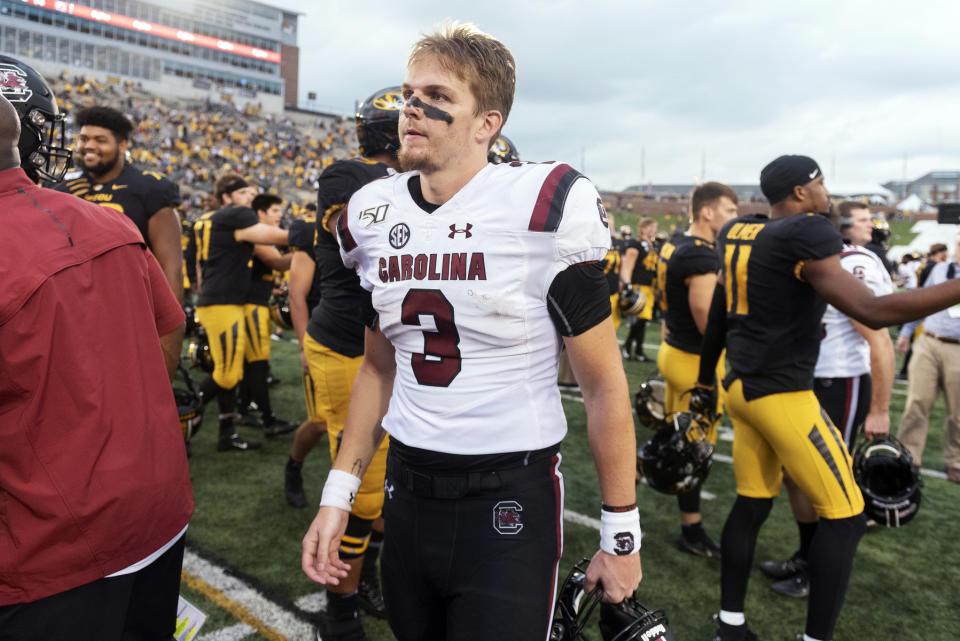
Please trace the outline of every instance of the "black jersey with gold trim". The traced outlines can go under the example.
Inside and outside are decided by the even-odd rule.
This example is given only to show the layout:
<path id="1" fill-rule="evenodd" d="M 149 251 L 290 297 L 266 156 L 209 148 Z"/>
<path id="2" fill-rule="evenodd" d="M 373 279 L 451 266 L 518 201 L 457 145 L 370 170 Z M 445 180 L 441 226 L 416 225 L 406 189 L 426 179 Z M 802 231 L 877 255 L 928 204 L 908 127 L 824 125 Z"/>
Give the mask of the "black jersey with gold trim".
<path id="1" fill-rule="evenodd" d="M 132 164 L 126 163 L 116 179 L 105 183 L 97 183 L 85 172 L 81 172 L 79 176 L 67 179 L 53 188 L 59 191 L 69 193 L 124 214 L 134 222 L 149 246 L 149 219 L 163 208 L 178 206 L 181 202 L 178 185 L 161 174 L 156 172 L 144 170 Z"/>
<path id="2" fill-rule="evenodd" d="M 201 269 L 201 291 L 197 306 L 220 305 L 244 305 L 251 279 L 253 244 L 235 239 L 235 231 L 253 226 L 259 222 L 257 214 L 248 207 L 229 206 L 223 209 L 203 215 L 195 225 L 198 259 Z"/>
<path id="3" fill-rule="evenodd" d="M 274 270 L 262 262 L 255 254 L 252 256 L 251 271 L 251 279 L 247 294 L 246 303 L 256 305 L 266 306 L 270 304 L 270 299 L 274 286 Z"/>
<path id="4" fill-rule="evenodd" d="M 693 276 L 719 272 L 720 260 L 713 243 L 704 239 L 682 232 L 678 232 L 660 248 L 657 272 L 657 287 L 660 307 L 668 331 L 664 341 L 676 348 L 690 353 L 699 354 L 703 336 L 697 327 L 690 308 L 688 279 Z"/>
<path id="5" fill-rule="evenodd" d="M 634 265 L 631 281 L 633 284 L 646 285 L 651 285 L 655 282 L 658 257 L 656 249 L 653 243 L 639 238 L 632 238 L 626 245 L 627 249 L 633 248 L 637 250 L 639 254 Z"/>
<path id="6" fill-rule="evenodd" d="M 774 219 L 761 215 L 744 216 L 727 223 L 718 234 L 717 248 L 721 261 L 727 313 L 727 357 L 731 366 L 726 382 L 742 378 L 745 399 L 750 400 L 774 393 L 811 390 L 820 342 L 820 324 L 826 303 L 802 277 L 804 262 L 825 258 L 841 252 L 843 244 L 840 234 L 826 217 L 815 214 L 800 214 Z"/>
<path id="7" fill-rule="evenodd" d="M 610 295 L 618 293 L 620 288 L 620 271 L 622 258 L 621 255 L 615 247 L 611 247 L 605 256 L 602 264 Z"/>
<path id="8" fill-rule="evenodd" d="M 316 264 L 316 258 L 315 251 L 317 231 L 315 216 L 294 220 L 291 224 L 289 231 L 289 247 L 291 251 L 299 251 L 304 253 Z M 308 309 L 313 310 L 320 298 L 320 271 L 315 269 L 312 284 L 306 298 Z"/>
<path id="9" fill-rule="evenodd" d="M 359 310 L 369 306 L 370 293 L 362 288 L 356 271 L 343 265 L 338 240 L 323 226 L 329 217 L 345 207 L 354 193 L 367 183 L 388 175 L 388 166 L 365 159 L 352 159 L 333 163 L 321 175 L 318 182 L 318 210 L 315 254 L 317 271 L 320 282 L 320 301 L 313 310 L 307 332 L 319 343 L 345 356 L 355 357 L 363 354 L 364 328 Z M 357 212 L 370 225 L 382 224 L 390 216 L 385 205 L 368 212 Z"/>

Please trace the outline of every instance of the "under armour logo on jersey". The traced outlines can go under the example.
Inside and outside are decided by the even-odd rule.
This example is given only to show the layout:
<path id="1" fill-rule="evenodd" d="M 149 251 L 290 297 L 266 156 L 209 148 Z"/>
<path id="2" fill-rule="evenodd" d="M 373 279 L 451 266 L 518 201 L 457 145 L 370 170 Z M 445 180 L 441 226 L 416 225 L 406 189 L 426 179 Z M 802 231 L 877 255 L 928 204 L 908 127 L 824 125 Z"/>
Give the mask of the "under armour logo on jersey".
<path id="1" fill-rule="evenodd" d="M 395 249 L 401 249 L 406 245 L 410 238 L 410 228 L 404 223 L 398 223 L 392 227 L 389 233 L 389 244 Z"/>
<path id="2" fill-rule="evenodd" d="M 449 226 L 450 232 L 447 236 L 452 239 L 459 233 L 465 234 L 465 238 L 472 238 L 471 228 L 472 230 L 472 224 L 467 223 L 465 228 L 461 229 L 457 228 L 455 224 L 452 224 Z"/>
<path id="3" fill-rule="evenodd" d="M 510 500 L 498 502 L 493 508 L 493 526 L 495 530 L 501 534 L 508 535 L 514 535 L 518 533 L 522 530 L 523 526 L 520 515 L 523 509 L 518 502 Z"/>

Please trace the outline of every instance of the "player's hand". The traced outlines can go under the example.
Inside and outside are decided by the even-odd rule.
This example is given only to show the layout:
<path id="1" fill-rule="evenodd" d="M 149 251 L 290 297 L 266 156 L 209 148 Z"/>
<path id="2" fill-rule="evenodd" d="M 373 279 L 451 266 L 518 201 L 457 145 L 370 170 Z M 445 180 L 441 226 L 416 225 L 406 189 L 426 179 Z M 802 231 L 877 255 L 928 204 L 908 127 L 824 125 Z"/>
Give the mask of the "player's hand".
<path id="1" fill-rule="evenodd" d="M 299 353 L 300 358 L 300 362 L 303 374 L 310 374 L 308 363 L 304 353 L 301 349 Z"/>
<path id="2" fill-rule="evenodd" d="M 865 420 L 864 427 L 864 433 L 868 439 L 873 440 L 879 437 L 885 437 L 889 434 L 890 424 L 889 412 L 869 412 Z"/>
<path id="3" fill-rule="evenodd" d="M 618 603 L 633 595 L 642 578 L 642 568 L 639 554 L 632 554 L 621 556 L 614 555 L 598 550 L 591 560 L 586 572 L 585 589 L 589 592 L 599 583 L 604 590 L 603 601 L 611 603 Z"/>
<path id="4" fill-rule="evenodd" d="M 350 566 L 339 558 L 338 548 L 346 528 L 349 513 L 339 508 L 323 506 L 319 510 L 302 541 L 302 556 L 301 565 L 304 572 L 309 578 L 319 583 L 337 585 L 347 574 Z"/>
<path id="5" fill-rule="evenodd" d="M 897 338 L 896 347 L 896 352 L 901 355 L 906 354 L 909 348 L 910 344 L 910 337 L 902 334 Z"/>
<path id="6" fill-rule="evenodd" d="M 713 387 L 706 387 L 698 384 L 688 391 L 690 398 L 689 409 L 691 413 L 703 415 L 711 424 L 717 420 L 717 390 Z"/>

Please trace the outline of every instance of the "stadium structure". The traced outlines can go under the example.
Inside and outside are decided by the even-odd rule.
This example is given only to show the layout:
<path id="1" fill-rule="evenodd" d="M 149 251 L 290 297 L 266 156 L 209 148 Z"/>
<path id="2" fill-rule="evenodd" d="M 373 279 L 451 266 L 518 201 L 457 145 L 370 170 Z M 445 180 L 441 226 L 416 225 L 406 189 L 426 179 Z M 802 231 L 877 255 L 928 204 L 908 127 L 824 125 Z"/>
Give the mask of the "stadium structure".
<path id="1" fill-rule="evenodd" d="M 0 0 L 0 52 L 22 59 L 46 75 L 54 77 L 64 72 L 115 82 L 134 80 L 156 95 L 256 103 L 266 112 L 281 113 L 286 105 L 297 106 L 299 54 L 297 42 L 299 13 L 249 0 L 233 0 L 230 4 L 213 0 L 85 0 L 78 2 L 43 0 Z"/>

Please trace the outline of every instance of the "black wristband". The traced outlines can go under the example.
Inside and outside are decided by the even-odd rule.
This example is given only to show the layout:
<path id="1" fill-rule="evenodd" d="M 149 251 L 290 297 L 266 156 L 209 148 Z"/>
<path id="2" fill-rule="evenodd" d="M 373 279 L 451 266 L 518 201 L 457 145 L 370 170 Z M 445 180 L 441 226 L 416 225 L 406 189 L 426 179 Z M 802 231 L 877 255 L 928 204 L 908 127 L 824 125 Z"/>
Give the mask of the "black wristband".
<path id="1" fill-rule="evenodd" d="M 609 506 L 603 503 L 601 506 L 602 511 L 613 513 L 622 513 L 631 511 L 637 507 L 636 503 L 624 506 Z"/>

